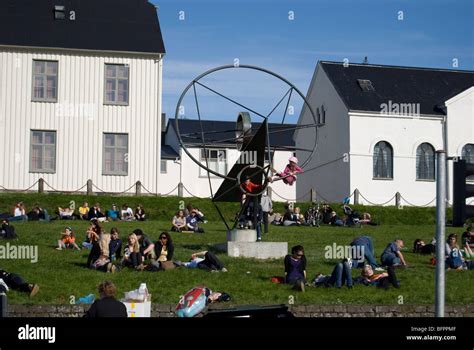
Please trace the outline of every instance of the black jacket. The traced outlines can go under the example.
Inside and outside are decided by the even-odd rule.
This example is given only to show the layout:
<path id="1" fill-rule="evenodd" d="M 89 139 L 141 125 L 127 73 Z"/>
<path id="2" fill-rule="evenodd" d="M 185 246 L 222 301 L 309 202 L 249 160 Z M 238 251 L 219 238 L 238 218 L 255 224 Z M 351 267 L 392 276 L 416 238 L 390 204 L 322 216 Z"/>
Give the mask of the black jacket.
<path id="1" fill-rule="evenodd" d="M 12 239 L 17 238 L 17 237 L 14 226 L 13 226 L 9 224 L 7 225 L 5 224 L 0 227 L 0 238 L 8 239 Z"/>
<path id="2" fill-rule="evenodd" d="M 85 314 L 84 317 L 98 318 L 109 317 L 128 317 L 126 306 L 121 302 L 117 300 L 113 297 L 106 297 L 95 301 L 90 308 Z"/>
<path id="3" fill-rule="evenodd" d="M 155 253 L 157 260 L 161 254 L 162 247 L 163 247 L 160 241 L 157 241 L 154 246 Z M 171 261 L 173 257 L 174 251 L 174 246 L 172 243 L 167 245 L 167 252 L 168 250 L 167 259 L 169 261 Z"/>

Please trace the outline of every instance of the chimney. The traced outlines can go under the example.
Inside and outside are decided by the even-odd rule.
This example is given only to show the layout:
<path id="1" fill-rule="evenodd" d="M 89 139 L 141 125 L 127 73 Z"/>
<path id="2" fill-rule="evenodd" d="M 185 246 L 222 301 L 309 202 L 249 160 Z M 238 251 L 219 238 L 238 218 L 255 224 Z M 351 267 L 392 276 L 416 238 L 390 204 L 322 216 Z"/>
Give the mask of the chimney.
<path id="1" fill-rule="evenodd" d="M 161 116 L 161 130 L 163 133 L 166 129 L 166 123 L 167 125 L 166 117 L 166 113 L 162 113 Z"/>

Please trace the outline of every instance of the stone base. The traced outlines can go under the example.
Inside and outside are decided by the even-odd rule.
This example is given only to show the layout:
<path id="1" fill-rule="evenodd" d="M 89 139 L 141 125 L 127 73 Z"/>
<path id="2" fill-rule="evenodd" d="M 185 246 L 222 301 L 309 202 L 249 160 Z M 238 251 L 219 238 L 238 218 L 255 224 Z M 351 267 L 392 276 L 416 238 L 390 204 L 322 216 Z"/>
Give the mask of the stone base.
<path id="1" fill-rule="evenodd" d="M 241 257 L 261 259 L 277 259 L 282 258 L 288 254 L 288 242 L 235 242 L 229 241 L 229 242 L 222 244 L 216 246 L 216 248 L 227 252 L 229 257 Z"/>

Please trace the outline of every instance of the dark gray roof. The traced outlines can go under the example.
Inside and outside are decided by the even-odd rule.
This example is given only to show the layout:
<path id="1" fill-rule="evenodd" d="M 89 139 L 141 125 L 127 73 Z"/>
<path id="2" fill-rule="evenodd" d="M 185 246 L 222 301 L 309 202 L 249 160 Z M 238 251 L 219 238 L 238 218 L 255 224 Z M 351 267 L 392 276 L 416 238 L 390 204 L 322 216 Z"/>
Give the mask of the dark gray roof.
<path id="1" fill-rule="evenodd" d="M 145 0 L 0 0 L 0 45 L 54 48 L 80 49 L 106 51 L 153 53 L 165 53 L 165 49 L 155 6 Z M 67 20 L 54 20 L 54 5 L 64 5 L 66 10 Z M 75 21 L 69 20 L 69 11 L 75 11 Z"/>
<path id="2" fill-rule="evenodd" d="M 179 153 L 174 150 L 171 146 L 166 144 L 165 141 L 166 133 L 164 132 L 162 132 L 161 141 L 161 158 L 163 159 L 167 159 L 174 160 L 177 158 L 179 158 Z"/>
<path id="3" fill-rule="evenodd" d="M 341 62 L 332 62 L 322 61 L 320 64 L 349 110 L 372 111 L 380 112 L 380 105 L 389 101 L 393 103 L 420 103 L 420 114 L 427 114 L 444 115 L 443 109 L 438 108 L 442 103 L 474 85 L 474 71 L 450 70 L 423 68 L 390 66 L 367 64 L 350 64 L 345 68 Z M 362 91 L 357 79 L 370 80 L 375 91 Z"/>
<path id="4" fill-rule="evenodd" d="M 228 121 L 202 120 L 202 127 L 205 132 L 216 132 L 204 135 L 206 144 L 235 145 L 235 141 L 230 139 L 235 138 L 235 134 L 236 122 Z M 272 147 L 288 148 L 295 147 L 295 143 L 293 139 L 293 134 L 295 130 L 296 124 L 283 124 L 269 123 L 270 143 Z M 199 120 L 183 119 L 179 119 L 179 129 L 183 142 L 188 145 L 201 145 L 203 142 L 200 132 L 201 128 Z M 258 129 L 261 123 L 252 123 L 252 129 L 253 133 Z M 175 129 L 175 119 L 171 119 L 168 125 Z"/>

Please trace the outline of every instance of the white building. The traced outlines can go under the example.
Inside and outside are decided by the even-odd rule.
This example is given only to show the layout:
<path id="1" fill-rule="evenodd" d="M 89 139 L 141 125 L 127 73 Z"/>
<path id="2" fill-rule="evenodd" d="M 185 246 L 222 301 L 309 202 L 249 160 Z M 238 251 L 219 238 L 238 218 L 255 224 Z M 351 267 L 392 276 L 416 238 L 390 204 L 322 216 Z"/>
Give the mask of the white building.
<path id="1" fill-rule="evenodd" d="M 207 171 L 199 166 L 185 153 L 180 145 L 175 128 L 175 119 L 169 121 L 163 137 L 166 153 L 162 160 L 162 172 L 158 189 L 161 194 L 178 194 L 177 183 L 182 183 L 184 187 L 183 194 L 186 197 L 194 196 L 199 197 L 210 197 L 211 193 Z M 218 141 L 235 137 L 235 133 L 224 131 L 235 129 L 235 122 L 225 121 L 202 120 L 203 130 L 223 131 L 212 135 L 215 141 L 211 146 L 207 147 L 209 167 L 220 174 L 227 174 L 238 159 L 241 153 L 237 150 L 235 143 Z M 284 124 L 289 131 L 270 134 L 270 145 L 275 148 L 272 158 L 275 170 L 283 170 L 289 159 L 295 152 L 291 149 L 295 147 L 291 129 L 297 125 Z M 199 120 L 183 119 L 178 122 L 182 139 L 192 156 L 202 164 L 206 164 L 205 150 L 198 141 L 189 135 L 200 130 Z M 285 185 L 281 180 L 272 184 L 272 200 L 277 201 L 293 201 L 296 197 L 296 186 Z M 211 181 L 213 193 L 217 191 L 223 180 L 222 178 L 211 174 Z M 269 124 L 269 129 L 281 127 L 281 124 Z M 259 123 L 254 123 L 254 128 L 258 127 Z"/>
<path id="2" fill-rule="evenodd" d="M 435 151 L 445 149 L 449 157 L 463 157 L 469 162 L 474 162 L 474 72 L 470 71 L 401 67 L 366 64 L 345 64 L 334 62 L 318 62 L 306 97 L 318 118 L 318 149 L 307 169 L 315 169 L 300 175 L 297 185 L 297 196 L 301 196 L 311 188 L 315 189 L 318 198 L 338 203 L 358 189 L 360 193 L 360 203 L 395 204 L 394 196 L 398 191 L 401 195 L 400 204 L 435 205 L 436 188 L 435 177 Z M 303 149 L 309 141 L 305 135 L 309 130 L 301 129 L 295 133 L 296 146 Z M 297 124 L 307 124 L 312 120 L 309 111 L 304 107 Z M 449 199 L 452 199 L 452 164 L 450 160 L 448 167 Z"/>
<path id="3" fill-rule="evenodd" d="M 63 0 L 45 1 L 0 1 L 0 165 L 0 185 L 10 190 L 24 190 L 42 177 L 52 188 L 62 191 L 73 191 L 83 187 L 90 178 L 96 187 L 106 192 L 122 192 L 139 180 L 151 192 L 158 192 L 160 157 L 161 127 L 162 61 L 165 51 L 155 6 L 144 0 L 87 0 L 72 2 Z"/>

